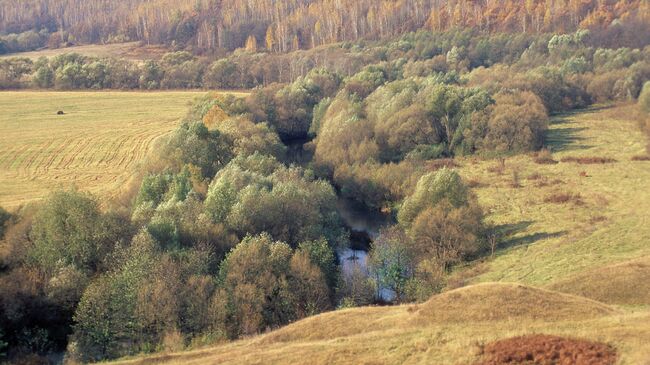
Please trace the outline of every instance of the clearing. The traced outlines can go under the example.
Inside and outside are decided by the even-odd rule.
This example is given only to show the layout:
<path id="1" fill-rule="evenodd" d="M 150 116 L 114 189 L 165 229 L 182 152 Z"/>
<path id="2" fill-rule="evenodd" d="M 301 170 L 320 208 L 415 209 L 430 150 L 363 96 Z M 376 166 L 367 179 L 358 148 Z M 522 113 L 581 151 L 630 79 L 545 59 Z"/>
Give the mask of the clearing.
<path id="1" fill-rule="evenodd" d="M 169 50 L 163 46 L 158 45 L 154 46 L 141 46 L 139 42 L 129 42 L 127 43 L 122 43 L 99 45 L 84 45 L 53 49 L 47 48 L 35 51 L 23 52 L 0 55 L 0 58 L 24 57 L 36 60 L 41 57 L 53 57 L 67 53 L 77 53 L 85 56 L 103 58 L 110 57 L 135 61 L 158 60 Z"/>

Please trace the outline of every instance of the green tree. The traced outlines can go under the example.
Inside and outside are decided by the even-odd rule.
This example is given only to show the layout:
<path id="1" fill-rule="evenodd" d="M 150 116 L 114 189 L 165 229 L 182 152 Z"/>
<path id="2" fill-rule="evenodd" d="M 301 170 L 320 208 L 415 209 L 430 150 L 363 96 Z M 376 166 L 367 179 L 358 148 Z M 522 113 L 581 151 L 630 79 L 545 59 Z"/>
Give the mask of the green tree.
<path id="1" fill-rule="evenodd" d="M 403 201 L 404 202 L 398 213 L 398 221 L 405 227 L 410 227 L 414 220 L 421 212 L 429 207 L 433 207 L 445 199 L 454 207 L 460 207 L 468 204 L 471 194 L 469 189 L 462 181 L 461 177 L 454 171 L 448 168 L 444 168 L 436 172 L 426 174 L 420 178 L 413 194 Z"/>
<path id="2" fill-rule="evenodd" d="M 413 252 L 410 251 L 409 237 L 400 229 L 395 227 L 395 228 L 384 230 L 372 244 L 369 256 L 369 267 L 377 279 L 377 283 L 380 288 L 389 289 L 395 293 L 395 299 L 399 304 L 404 298 L 407 284 L 414 274 L 413 260 Z"/>
<path id="3" fill-rule="evenodd" d="M 115 265 L 116 269 L 96 279 L 85 291 L 74 315 L 75 322 L 73 339 L 76 351 L 73 355 L 81 361 L 87 362 L 119 357 L 138 352 L 149 338 L 142 331 L 147 319 L 141 320 L 137 317 L 139 297 L 145 299 L 151 289 L 142 288 L 147 278 L 152 277 L 152 271 L 158 258 L 156 243 L 150 235 L 144 231 L 135 236 L 131 246 L 117 253 Z"/>
<path id="4" fill-rule="evenodd" d="M 40 57 L 34 66 L 35 72 L 32 78 L 32 82 L 39 88 L 50 88 L 54 86 L 54 81 L 55 75 L 46 57 Z"/>
<path id="5" fill-rule="evenodd" d="M 39 267 L 51 274 L 60 267 L 70 265 L 85 272 L 94 272 L 108 252 L 109 253 L 114 242 L 106 242 L 107 233 L 102 230 L 102 215 L 99 209 L 97 201 L 89 195 L 74 191 L 60 191 L 52 194 L 45 202 L 35 217 L 32 228 L 32 235 L 34 246 L 30 255 Z"/>
<path id="6" fill-rule="evenodd" d="M 222 306 L 217 311 L 224 313 L 223 317 L 226 321 L 223 325 L 231 337 L 254 334 L 268 327 L 273 328 L 287 323 L 296 317 L 294 301 L 289 285 L 288 276 L 292 253 L 290 248 L 286 243 L 274 242 L 268 234 L 264 234 L 257 236 L 248 236 L 229 253 L 221 264 L 219 275 L 221 291 L 216 294 L 223 297 Z"/>

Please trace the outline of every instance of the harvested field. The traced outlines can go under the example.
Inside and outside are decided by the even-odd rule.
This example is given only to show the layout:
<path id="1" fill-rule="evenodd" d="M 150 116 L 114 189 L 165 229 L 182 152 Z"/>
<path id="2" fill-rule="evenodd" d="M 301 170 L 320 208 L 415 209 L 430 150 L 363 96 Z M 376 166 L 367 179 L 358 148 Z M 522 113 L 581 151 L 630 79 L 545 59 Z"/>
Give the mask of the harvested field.
<path id="1" fill-rule="evenodd" d="M 128 180 L 134 167 L 145 158 L 157 139 L 173 130 L 186 111 L 189 102 L 204 93 L 197 92 L 0 92 L 0 162 L 0 205 L 10 210 L 24 203 L 40 199 L 54 189 L 74 186 L 97 194 L 114 193 Z M 64 111 L 64 115 L 58 115 L 57 111 Z"/>

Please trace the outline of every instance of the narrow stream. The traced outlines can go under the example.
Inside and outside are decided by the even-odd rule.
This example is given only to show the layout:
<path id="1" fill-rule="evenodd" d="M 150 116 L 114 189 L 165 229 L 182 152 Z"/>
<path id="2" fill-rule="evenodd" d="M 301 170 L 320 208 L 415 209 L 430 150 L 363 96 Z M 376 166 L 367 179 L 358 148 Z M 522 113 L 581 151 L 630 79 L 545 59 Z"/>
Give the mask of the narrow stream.
<path id="1" fill-rule="evenodd" d="M 350 232 L 350 247 L 336 251 L 343 275 L 349 275 L 358 267 L 365 275 L 370 275 L 367 262 L 371 242 L 377 238 L 381 229 L 394 223 L 392 217 L 377 210 L 371 209 L 355 200 L 343 196 L 337 192 L 337 209 L 344 223 Z M 287 162 L 305 168 L 313 158 L 313 152 L 303 147 L 310 140 L 305 138 L 282 141 L 287 147 Z M 395 295 L 390 289 L 380 288 L 378 295 L 382 301 L 391 301 Z"/>

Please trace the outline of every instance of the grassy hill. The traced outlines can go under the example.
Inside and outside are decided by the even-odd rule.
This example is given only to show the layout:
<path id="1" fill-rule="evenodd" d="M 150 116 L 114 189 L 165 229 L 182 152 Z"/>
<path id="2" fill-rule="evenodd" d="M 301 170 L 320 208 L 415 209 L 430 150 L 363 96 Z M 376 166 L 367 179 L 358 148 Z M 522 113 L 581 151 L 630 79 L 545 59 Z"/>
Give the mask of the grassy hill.
<path id="1" fill-rule="evenodd" d="M 643 346 L 650 341 L 650 315 L 648 311 L 626 312 L 583 298 L 516 284 L 487 283 L 475 285 L 441 294 L 422 304 L 375 308 L 371 307 L 344 310 L 322 314 L 309 318 L 268 334 L 210 348 L 175 354 L 168 354 L 122 361 L 118 364 L 143 364 L 158 363 L 181 364 L 350 364 L 468 364 L 476 360 L 483 344 L 499 339 L 529 333 L 541 333 L 577 337 L 614 344 L 619 350 L 621 364 L 639 364 L 650 356 L 650 350 Z M 511 308 L 522 308 L 517 315 L 511 315 Z M 508 302 L 509 306 L 499 307 L 503 302 Z"/>
<path id="2" fill-rule="evenodd" d="M 203 93 L 195 92 L 0 92 L 0 163 L 0 206 L 10 209 L 24 203 L 42 198 L 50 191 L 58 187 L 68 188 L 70 184 L 101 195 L 115 192 L 130 178 L 133 168 L 144 159 L 156 139 L 174 129 L 179 119 L 186 113 L 189 102 Z M 65 115 L 56 115 L 59 110 L 64 111 Z"/>
<path id="3" fill-rule="evenodd" d="M 580 113 L 554 118 L 546 141 L 558 164 L 536 164 L 531 156 L 518 156 L 506 159 L 504 173 L 494 172 L 499 165 L 495 162 L 465 163 L 461 171 L 467 178 L 479 181 L 483 188 L 476 189 L 483 207 L 489 210 L 489 220 L 498 225 L 505 238 L 496 257 L 473 271 L 481 273 L 470 282 L 491 281 L 508 281 L 543 286 L 584 271 L 650 254 L 650 222 L 647 208 L 650 204 L 650 193 L 646 187 L 650 177 L 650 161 L 632 161 L 632 157 L 643 154 L 646 140 L 630 116 L 634 114 L 633 105 L 613 108 L 596 108 Z M 612 162 L 587 164 L 566 161 L 575 157 L 610 158 Z M 518 176 L 518 184 L 512 184 L 515 172 Z"/>
<path id="4" fill-rule="evenodd" d="M 632 157 L 643 153 L 646 141 L 635 125 L 632 106 L 597 108 L 555 118 L 548 134 L 548 146 L 556 163 L 538 165 L 533 154 L 510 157 L 503 162 L 473 158 L 460 161 L 460 171 L 474 186 L 481 202 L 488 212 L 488 218 L 503 235 L 495 256 L 460 269 L 450 278 L 450 285 L 467 286 L 440 294 L 421 304 L 386 307 L 367 307 L 336 311 L 312 317 L 264 335 L 199 350 L 125 360 L 120 363 L 223 364 L 469 364 L 477 360 L 483 344 L 499 339 L 526 334 L 540 333 L 583 338 L 611 344 L 619 351 L 619 364 L 644 364 L 650 357 L 650 300 L 648 296 L 650 239 L 649 205 L 650 161 L 632 161 Z"/>

